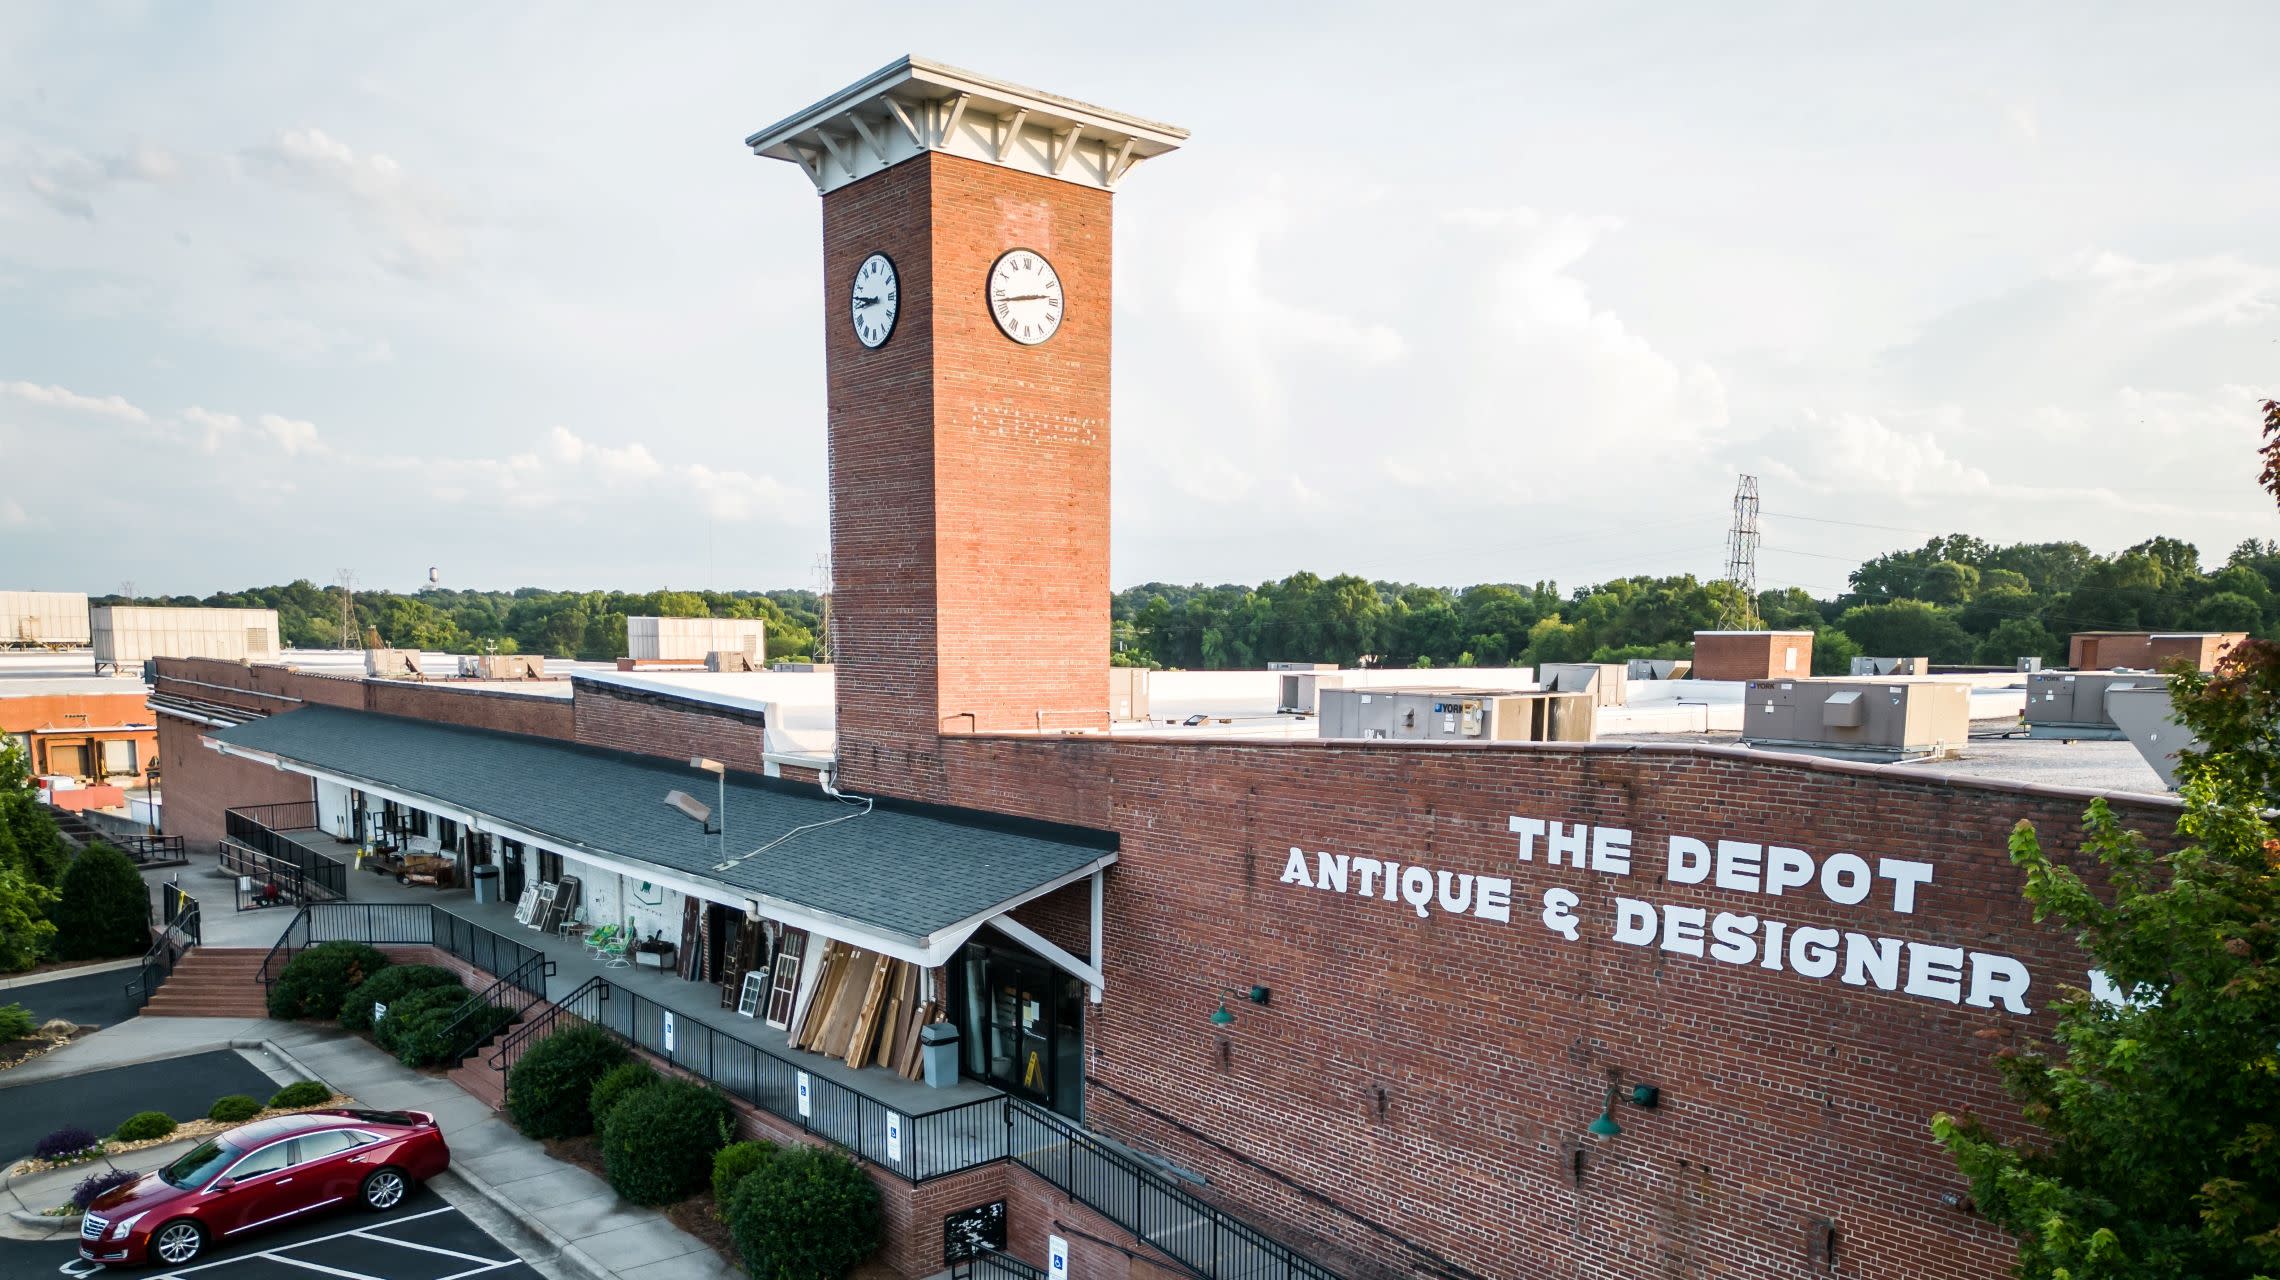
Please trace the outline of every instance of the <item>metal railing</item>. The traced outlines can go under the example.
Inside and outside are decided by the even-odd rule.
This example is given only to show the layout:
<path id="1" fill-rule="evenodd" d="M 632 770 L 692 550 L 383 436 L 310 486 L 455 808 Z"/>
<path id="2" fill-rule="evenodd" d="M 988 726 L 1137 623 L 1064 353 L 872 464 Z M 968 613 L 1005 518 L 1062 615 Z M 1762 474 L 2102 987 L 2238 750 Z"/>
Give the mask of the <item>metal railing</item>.
<path id="1" fill-rule="evenodd" d="M 974 1254 L 952 1261 L 950 1273 L 952 1280 L 1049 1280 L 1046 1272 L 1006 1253 L 992 1249 L 985 1249 Z"/>
<path id="2" fill-rule="evenodd" d="M 164 922 L 131 979 L 123 986 L 126 993 L 140 1009 L 158 986 L 203 938 L 199 902 L 173 883 L 161 884 L 162 918 Z"/>
<path id="3" fill-rule="evenodd" d="M 329 941 L 361 942 L 371 945 L 432 945 L 494 976 L 511 977 L 516 988 L 540 1000 L 545 997 L 545 979 L 554 968 L 541 951 L 463 919 L 435 905 L 423 903 L 321 903 L 304 906 L 287 926 L 264 960 L 259 975 L 266 990 L 295 955 L 310 946 Z"/>
<path id="4" fill-rule="evenodd" d="M 154 835 L 120 837 L 110 842 L 139 866 L 150 867 L 188 864 L 187 840 L 180 836 Z"/>
<path id="5" fill-rule="evenodd" d="M 284 831 L 316 829 L 317 817 L 314 802 L 287 803 L 226 809 L 224 838 L 219 849 L 221 867 L 236 874 L 267 877 L 284 885 L 287 868 L 298 868 L 298 901 L 338 901 L 347 898 L 347 864 L 284 836 Z"/>
<path id="6" fill-rule="evenodd" d="M 672 1009 L 597 976 L 560 1001 L 546 1016 L 518 1030 L 490 1059 L 492 1067 L 510 1069 L 525 1049 L 564 1016 L 598 1026 L 631 1045 L 720 1087 L 723 1091 L 916 1184 L 1005 1158 L 1007 1133 L 997 1095 L 923 1115 L 908 1115 L 867 1094 L 810 1070 L 800 1062 L 740 1038 L 688 1012 Z"/>
<path id="7" fill-rule="evenodd" d="M 500 977 L 486 989 L 469 997 L 439 1036 L 450 1048 L 445 1061 L 457 1064 L 477 1049 L 483 1041 L 501 1032 L 543 999 L 545 976 L 553 971 L 553 963 L 541 954 L 533 954 L 511 973 Z M 502 1022 L 493 1021 L 491 1010 L 504 1008 L 510 1015 Z"/>
<path id="8" fill-rule="evenodd" d="M 1335 1273 L 1206 1202 L 1060 1116 L 1009 1096 L 1004 1099 L 1009 1158 L 1200 1276 L 1244 1280 L 1336 1280 Z"/>

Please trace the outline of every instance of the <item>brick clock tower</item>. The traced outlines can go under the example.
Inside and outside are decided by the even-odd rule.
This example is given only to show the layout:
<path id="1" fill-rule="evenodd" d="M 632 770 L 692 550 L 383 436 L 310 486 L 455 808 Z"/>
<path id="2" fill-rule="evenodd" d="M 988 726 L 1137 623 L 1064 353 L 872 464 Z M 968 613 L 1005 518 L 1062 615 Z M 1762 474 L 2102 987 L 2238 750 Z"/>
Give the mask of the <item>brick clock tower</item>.
<path id="1" fill-rule="evenodd" d="M 1186 131 L 908 57 L 745 140 L 756 154 L 795 163 L 822 195 L 833 598 L 839 761 L 850 782 L 905 793 L 947 734 L 1107 727 L 1112 191 L 1136 163 L 1177 149 Z"/>

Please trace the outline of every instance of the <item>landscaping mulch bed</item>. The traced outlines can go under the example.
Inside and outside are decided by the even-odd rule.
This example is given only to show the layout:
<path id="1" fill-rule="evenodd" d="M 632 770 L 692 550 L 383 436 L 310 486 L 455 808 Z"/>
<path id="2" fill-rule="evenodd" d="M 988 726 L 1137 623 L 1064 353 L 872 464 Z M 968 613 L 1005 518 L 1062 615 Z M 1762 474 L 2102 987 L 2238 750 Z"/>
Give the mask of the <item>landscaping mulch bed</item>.
<path id="1" fill-rule="evenodd" d="M 663 1211 L 674 1226 L 705 1243 L 723 1260 L 733 1266 L 741 1266 L 727 1223 L 720 1217 L 718 1205 L 710 1191 L 705 1191 L 691 1198 L 665 1207 Z"/>
<path id="2" fill-rule="evenodd" d="M 52 1161 L 29 1156 L 16 1164 L 11 1172 L 21 1175 L 93 1163 L 100 1158 L 119 1156 L 188 1140 L 203 1139 L 262 1119 L 352 1105 L 354 1100 L 336 1093 L 330 1100 L 307 1107 L 289 1108 L 265 1108 L 249 1121 L 225 1122 L 202 1118 L 180 1122 L 175 1129 L 163 1137 L 129 1142 L 106 1140 L 76 1156 Z"/>
<path id="3" fill-rule="evenodd" d="M 61 1047 L 79 1037 L 91 1033 L 96 1027 L 71 1024 L 56 1020 L 44 1025 L 30 1037 L 0 1042 L 0 1071 L 8 1070 Z"/>

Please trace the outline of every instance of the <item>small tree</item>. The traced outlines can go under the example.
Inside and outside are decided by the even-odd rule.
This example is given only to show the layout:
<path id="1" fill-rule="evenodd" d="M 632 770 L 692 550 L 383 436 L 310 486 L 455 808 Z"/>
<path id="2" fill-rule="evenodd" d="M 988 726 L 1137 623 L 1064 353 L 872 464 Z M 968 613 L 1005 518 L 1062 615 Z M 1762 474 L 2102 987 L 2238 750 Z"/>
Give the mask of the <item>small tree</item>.
<path id="1" fill-rule="evenodd" d="M 59 899 L 50 912 L 56 929 L 54 952 L 63 959 L 91 959 L 142 954 L 150 945 L 151 898 L 149 889 L 129 857 L 113 847 L 98 843 L 85 849 L 62 874 Z"/>
<path id="2" fill-rule="evenodd" d="M 55 894 L 16 868 L 0 865 L 0 972 L 23 970 L 37 965 L 52 943 L 56 929 L 46 914 L 55 900 Z"/>
<path id="3" fill-rule="evenodd" d="M 2103 999 L 2071 988 L 2054 1004 L 2059 1050 L 2036 1044 L 2005 1050 L 1997 1059 L 2003 1082 L 2038 1135 L 2008 1138 L 1973 1117 L 1936 1116 L 1932 1129 L 1971 1181 L 1979 1210 L 2019 1239 L 2019 1275 L 2032 1280 L 2219 1280 L 2280 1275 L 2280 974 L 2280 839 L 2265 816 L 2280 770 L 2280 647 L 2252 643 L 2236 651 L 2213 677 L 2182 675 L 2173 689 L 2179 718 L 2205 745 L 2180 757 L 2182 849 L 2156 857 L 2097 800 L 2086 817 L 2084 850 L 2107 868 L 2111 903 L 2045 852 L 2030 824 L 2020 823 L 2010 842 L 2038 920 L 2054 919 L 2069 928 L 2115 990 Z"/>

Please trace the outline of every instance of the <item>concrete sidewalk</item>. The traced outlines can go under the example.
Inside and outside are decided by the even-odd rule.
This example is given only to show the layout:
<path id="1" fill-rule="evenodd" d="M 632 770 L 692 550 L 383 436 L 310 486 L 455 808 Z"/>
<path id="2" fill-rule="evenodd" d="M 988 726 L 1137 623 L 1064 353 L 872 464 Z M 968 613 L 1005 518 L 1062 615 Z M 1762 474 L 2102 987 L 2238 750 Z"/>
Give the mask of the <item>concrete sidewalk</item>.
<path id="1" fill-rule="evenodd" d="M 552 1158 L 542 1147 L 446 1079 L 413 1071 L 359 1038 L 323 1024 L 231 1019 L 139 1018 L 72 1044 L 0 1077 L 0 1086 L 37 1067 L 41 1076 L 76 1073 L 218 1046 L 272 1043 L 300 1067 L 366 1107 L 419 1110 L 434 1114 L 453 1152 L 452 1171 L 435 1183 L 448 1199 L 483 1201 L 554 1254 L 556 1262 L 593 1280 L 732 1280 L 743 1275 L 657 1211 L 625 1205 L 600 1177 Z"/>

